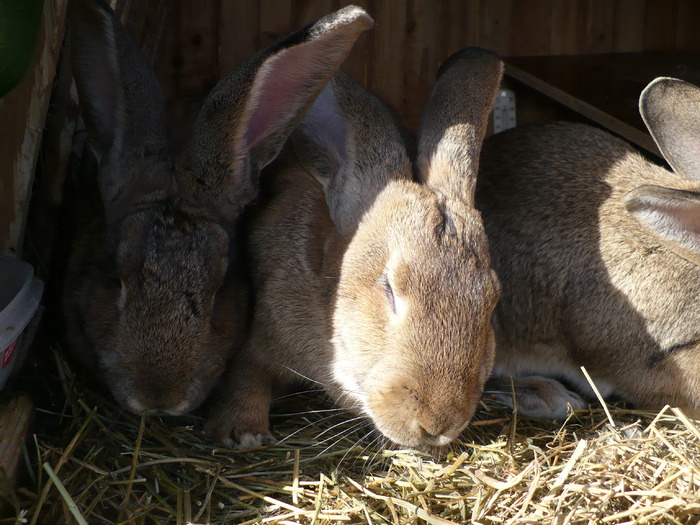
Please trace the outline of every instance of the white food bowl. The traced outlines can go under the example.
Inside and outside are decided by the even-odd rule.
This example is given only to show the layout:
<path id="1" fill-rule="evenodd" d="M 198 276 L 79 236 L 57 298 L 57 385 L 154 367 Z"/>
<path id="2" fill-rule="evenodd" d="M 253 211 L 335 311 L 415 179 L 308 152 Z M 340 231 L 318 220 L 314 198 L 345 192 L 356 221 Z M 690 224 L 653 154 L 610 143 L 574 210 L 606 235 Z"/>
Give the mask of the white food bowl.
<path id="1" fill-rule="evenodd" d="M 13 257 L 0 255 L 0 390 L 5 386 L 13 371 L 18 370 L 25 356 L 29 340 L 23 344 L 23 333 L 35 329 L 36 321 L 30 325 L 38 309 L 44 286 L 42 281 L 35 277 L 33 268 L 30 264 Z"/>

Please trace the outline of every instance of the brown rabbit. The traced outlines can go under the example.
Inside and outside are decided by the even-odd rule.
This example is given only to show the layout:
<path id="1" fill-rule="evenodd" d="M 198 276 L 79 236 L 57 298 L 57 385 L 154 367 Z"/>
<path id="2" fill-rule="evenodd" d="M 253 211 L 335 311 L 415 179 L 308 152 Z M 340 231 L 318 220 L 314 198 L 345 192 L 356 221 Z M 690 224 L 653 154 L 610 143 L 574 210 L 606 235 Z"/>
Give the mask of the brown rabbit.
<path id="1" fill-rule="evenodd" d="M 491 269 L 486 238 L 479 213 L 472 206 L 480 146 L 502 71 L 502 62 L 490 52 L 468 48 L 448 59 L 441 69 L 419 133 L 418 156 L 419 183 L 413 181 L 410 163 L 398 131 L 386 109 L 379 101 L 340 73 L 323 91 L 292 136 L 290 149 L 262 177 L 265 198 L 250 221 L 249 251 L 256 306 L 249 340 L 225 378 L 219 400 L 206 425 L 217 439 L 248 447 L 272 439 L 267 420 L 273 387 L 302 378 L 320 385 L 337 404 L 369 418 L 384 436 L 404 446 L 443 445 L 456 438 L 473 416 L 492 365 L 494 342 L 490 319 L 499 294 L 498 280 Z"/>
<path id="2" fill-rule="evenodd" d="M 98 181 L 103 209 L 77 233 L 67 275 L 64 302 L 69 343 L 78 360 L 98 372 L 117 400 L 129 411 L 183 414 L 200 405 L 222 373 L 232 353 L 241 345 L 246 329 L 247 283 L 237 233 L 241 211 L 257 195 L 257 175 L 278 153 L 293 128 L 336 71 L 359 35 L 373 24 L 364 11 L 351 5 L 265 48 L 216 85 L 198 117 L 183 166 L 175 166 L 168 133 L 164 99 L 152 70 L 109 7 L 103 1 L 73 0 L 71 12 L 72 51 L 81 107 L 87 126 L 89 143 L 99 163 Z"/>
<path id="3" fill-rule="evenodd" d="M 587 406 L 581 398 L 556 380 L 564 380 L 586 397 L 593 394 L 579 367 L 584 366 L 603 395 L 617 394 L 641 407 L 658 408 L 668 403 L 695 411 L 700 405 L 700 159 L 700 89 L 683 81 L 660 77 L 643 90 L 639 103 L 642 117 L 673 172 L 649 162 L 625 142 L 599 129 L 574 123 L 556 123 L 523 127 L 494 136 L 485 142 L 477 191 L 477 207 L 482 211 L 489 238 L 492 260 L 504 288 L 495 318 L 497 348 L 493 379 L 488 385 L 503 402 L 512 405 L 511 375 L 514 379 L 517 407 L 522 414 L 548 418 L 563 418 L 569 409 Z"/>

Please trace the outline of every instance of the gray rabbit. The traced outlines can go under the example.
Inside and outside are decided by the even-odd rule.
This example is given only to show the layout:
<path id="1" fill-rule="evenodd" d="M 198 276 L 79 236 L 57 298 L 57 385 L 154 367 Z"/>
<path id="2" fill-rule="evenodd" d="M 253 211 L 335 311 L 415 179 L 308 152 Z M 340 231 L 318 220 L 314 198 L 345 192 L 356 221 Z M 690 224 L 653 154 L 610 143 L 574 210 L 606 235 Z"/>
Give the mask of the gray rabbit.
<path id="1" fill-rule="evenodd" d="M 179 415 L 201 405 L 246 337 L 248 286 L 238 232 L 242 210 L 258 195 L 258 173 L 275 158 L 290 133 L 340 65 L 361 32 L 371 25 L 365 12 L 350 6 L 265 48 L 219 82 L 208 97 L 197 120 L 184 163 L 176 166 L 169 136 L 164 98 L 154 74 L 112 10 L 101 0 L 73 0 L 71 6 L 72 55 L 81 108 L 87 127 L 89 144 L 98 162 L 98 180 L 102 210 L 78 229 L 67 271 L 64 305 L 68 341 L 75 356 L 104 381 L 118 402 L 130 411 Z"/>

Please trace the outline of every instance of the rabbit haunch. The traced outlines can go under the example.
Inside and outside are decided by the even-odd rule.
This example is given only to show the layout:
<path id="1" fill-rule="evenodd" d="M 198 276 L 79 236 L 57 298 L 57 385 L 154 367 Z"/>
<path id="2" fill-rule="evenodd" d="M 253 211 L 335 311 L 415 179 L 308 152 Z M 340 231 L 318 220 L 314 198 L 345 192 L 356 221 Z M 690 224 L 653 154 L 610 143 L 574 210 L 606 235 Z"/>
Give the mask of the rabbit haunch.
<path id="1" fill-rule="evenodd" d="M 477 197 L 489 237 L 493 263 L 505 288 L 495 316 L 497 349 L 494 376 L 488 388 L 506 392 L 498 396 L 506 403 L 511 404 L 511 375 L 520 412 L 541 417 L 565 417 L 568 404 L 578 409 L 586 403 L 554 379 L 565 379 L 585 395 L 592 392 L 579 367 L 584 366 L 603 395 L 616 394 L 643 408 L 660 408 L 669 403 L 697 413 L 700 406 L 700 191 L 700 89 L 682 81 L 663 78 L 650 83 L 640 97 L 640 112 L 673 172 L 649 162 L 626 143 L 598 129 L 579 124 L 557 123 L 525 127 L 494 136 L 484 146 Z"/>
<path id="2" fill-rule="evenodd" d="M 151 68 L 110 8 L 101 0 L 72 0 L 71 5 L 71 48 L 82 113 L 86 122 L 89 146 L 98 162 L 99 197 L 86 203 L 85 220 L 78 226 L 66 278 L 64 308 L 70 349 L 85 366 L 98 372 L 117 400 L 132 412 L 182 414 L 201 405 L 246 337 L 249 299 L 246 265 L 239 245 L 240 214 L 258 192 L 257 174 L 278 154 L 290 132 L 337 69 L 358 35 L 372 23 L 362 9 L 350 6 L 260 51 L 221 80 L 210 93 L 197 119 L 182 165 L 175 166 L 163 95 Z M 268 80 L 284 78 L 286 89 L 278 90 Z M 286 68 L 289 58 L 304 62 L 298 69 Z"/>
<path id="3" fill-rule="evenodd" d="M 386 108 L 376 98 L 339 73 L 311 106 L 280 157 L 261 175 L 261 199 L 248 218 L 248 247 L 256 305 L 249 339 L 222 384 L 219 401 L 208 420 L 208 429 L 217 439 L 249 446 L 271 439 L 267 417 L 273 385 L 303 379 L 320 385 L 337 404 L 369 417 L 374 427 L 390 440 L 409 446 L 445 444 L 456 438 L 471 419 L 492 366 L 494 339 L 490 319 L 499 294 L 498 280 L 491 269 L 486 237 L 479 214 L 472 206 L 479 148 L 502 71 L 502 62 L 492 53 L 468 48 L 448 60 L 437 81 L 419 133 L 419 180 L 414 183 L 411 165 L 399 133 Z"/>

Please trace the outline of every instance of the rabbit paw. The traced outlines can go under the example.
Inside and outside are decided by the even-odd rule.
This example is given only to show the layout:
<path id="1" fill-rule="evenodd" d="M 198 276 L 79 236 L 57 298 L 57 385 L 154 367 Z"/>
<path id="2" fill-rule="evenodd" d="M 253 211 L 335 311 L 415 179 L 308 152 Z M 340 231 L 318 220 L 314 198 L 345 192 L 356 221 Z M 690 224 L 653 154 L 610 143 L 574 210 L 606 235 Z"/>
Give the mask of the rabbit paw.
<path id="1" fill-rule="evenodd" d="M 248 449 L 257 448 L 266 444 L 274 444 L 276 440 L 269 430 L 267 415 L 267 410 L 248 413 L 235 410 L 219 411 L 217 415 L 208 417 L 205 421 L 205 432 L 209 439 L 232 449 Z"/>
<path id="2" fill-rule="evenodd" d="M 494 378 L 490 379 L 486 387 L 486 392 L 496 400 L 514 409 L 513 396 L 514 391 L 518 414 L 527 417 L 539 419 L 565 420 L 572 410 L 584 409 L 588 407 L 588 403 L 576 393 L 568 389 L 557 380 L 540 376 L 529 376 L 512 378 Z"/>
<path id="3" fill-rule="evenodd" d="M 262 433 L 242 433 L 237 439 L 234 448 L 241 450 L 253 449 L 261 447 L 265 445 L 271 445 L 276 443 L 277 439 L 269 432 Z"/>

